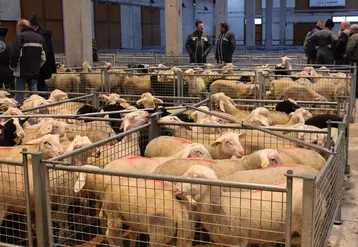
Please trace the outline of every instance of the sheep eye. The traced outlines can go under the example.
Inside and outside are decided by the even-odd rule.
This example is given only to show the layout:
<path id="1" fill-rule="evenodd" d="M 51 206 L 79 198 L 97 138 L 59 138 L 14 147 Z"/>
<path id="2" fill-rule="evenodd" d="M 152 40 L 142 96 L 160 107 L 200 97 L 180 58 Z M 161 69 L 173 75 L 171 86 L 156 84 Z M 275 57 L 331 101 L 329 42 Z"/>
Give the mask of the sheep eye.
<path id="1" fill-rule="evenodd" d="M 51 144 L 49 142 L 45 141 L 44 144 L 47 145 L 51 146 Z"/>
<path id="2" fill-rule="evenodd" d="M 269 159 L 273 162 L 276 162 L 275 158 L 273 158 Z"/>

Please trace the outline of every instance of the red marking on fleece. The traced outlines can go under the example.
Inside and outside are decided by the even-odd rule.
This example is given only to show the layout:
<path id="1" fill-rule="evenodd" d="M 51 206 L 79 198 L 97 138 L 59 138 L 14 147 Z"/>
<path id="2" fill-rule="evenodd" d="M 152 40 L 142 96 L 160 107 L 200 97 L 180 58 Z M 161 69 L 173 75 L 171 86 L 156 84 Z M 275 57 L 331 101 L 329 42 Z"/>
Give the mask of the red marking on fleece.
<path id="1" fill-rule="evenodd" d="M 211 163 L 216 164 L 216 162 L 212 160 L 208 160 L 203 158 L 186 158 L 183 160 L 187 160 L 200 161 Z"/>
<path id="2" fill-rule="evenodd" d="M 283 185 L 287 183 L 285 182 L 284 182 L 280 181 L 282 182 L 277 182 L 273 184 L 271 184 L 276 186 L 279 185 Z M 261 190 L 253 190 L 252 193 L 256 193 L 261 192 Z"/>
<path id="3" fill-rule="evenodd" d="M 150 158 L 139 156 L 129 156 L 131 157 L 126 157 L 122 159 L 125 160 L 129 160 L 142 159 L 146 159 L 147 160 L 152 158 Z"/>
<path id="4" fill-rule="evenodd" d="M 288 164 L 286 164 L 282 166 L 269 166 L 264 168 L 260 168 L 260 170 L 264 170 L 276 168 L 285 168 L 296 167 L 296 165 Z"/>
<path id="5" fill-rule="evenodd" d="M 174 137 L 171 139 L 175 140 L 186 143 L 191 144 L 193 144 L 193 142 L 187 140 L 182 138 Z"/>
<path id="6" fill-rule="evenodd" d="M 1 146 L 0 151 L 11 151 L 14 149 L 10 147 L 2 147 Z"/>
<path id="7" fill-rule="evenodd" d="M 106 150 L 110 148 L 110 146 L 106 145 L 104 147 L 103 145 L 103 150 Z"/>
<path id="8" fill-rule="evenodd" d="M 293 147 L 291 148 L 280 148 L 276 150 L 292 150 L 299 149 L 301 148 Z"/>

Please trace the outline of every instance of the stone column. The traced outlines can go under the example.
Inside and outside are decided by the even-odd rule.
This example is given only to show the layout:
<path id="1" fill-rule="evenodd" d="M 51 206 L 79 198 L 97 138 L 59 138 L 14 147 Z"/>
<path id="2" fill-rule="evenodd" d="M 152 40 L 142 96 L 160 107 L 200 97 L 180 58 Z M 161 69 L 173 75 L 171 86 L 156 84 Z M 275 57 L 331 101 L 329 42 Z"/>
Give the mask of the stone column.
<path id="1" fill-rule="evenodd" d="M 228 0 L 221 0 L 215 2 L 215 35 L 218 36 L 219 32 L 219 27 L 220 23 L 225 22 L 227 22 L 228 18 Z"/>
<path id="2" fill-rule="evenodd" d="M 266 0 L 265 19 L 265 45 L 267 48 L 271 48 L 273 43 L 272 27 L 273 23 L 273 0 Z"/>
<path id="3" fill-rule="evenodd" d="M 256 5 L 254 0 L 245 0 L 245 13 L 246 27 L 245 46 L 247 47 L 251 47 L 255 46 L 255 14 L 256 10 L 255 5 Z"/>
<path id="4" fill-rule="evenodd" d="M 66 64 L 69 66 L 81 66 L 84 60 L 91 64 L 93 63 L 92 52 L 92 29 L 91 6 L 91 0 L 63 0 L 63 12 L 64 34 L 65 49 L 66 59 Z"/>
<path id="5" fill-rule="evenodd" d="M 165 24 L 166 44 L 166 56 L 178 56 L 182 55 L 183 48 L 182 27 L 182 0 L 165 0 L 165 18 L 166 26 Z"/>

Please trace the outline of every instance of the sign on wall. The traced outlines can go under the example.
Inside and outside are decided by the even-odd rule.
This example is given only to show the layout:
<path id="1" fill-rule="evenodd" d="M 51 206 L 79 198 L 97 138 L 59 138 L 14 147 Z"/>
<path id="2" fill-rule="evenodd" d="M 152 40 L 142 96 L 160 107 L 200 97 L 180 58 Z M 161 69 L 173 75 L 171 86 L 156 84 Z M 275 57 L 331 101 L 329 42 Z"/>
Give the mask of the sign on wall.
<path id="1" fill-rule="evenodd" d="M 345 6 L 345 0 L 310 0 L 310 7 L 340 7 Z"/>

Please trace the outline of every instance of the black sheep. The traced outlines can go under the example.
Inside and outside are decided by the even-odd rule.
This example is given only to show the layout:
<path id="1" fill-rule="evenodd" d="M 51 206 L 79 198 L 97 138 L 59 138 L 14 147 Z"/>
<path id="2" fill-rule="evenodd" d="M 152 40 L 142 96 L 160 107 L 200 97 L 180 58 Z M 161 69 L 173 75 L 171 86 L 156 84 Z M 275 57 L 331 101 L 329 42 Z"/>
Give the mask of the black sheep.
<path id="1" fill-rule="evenodd" d="M 318 115 L 313 117 L 309 119 L 305 122 L 306 125 L 310 125 L 315 126 L 322 129 L 328 127 L 327 121 L 331 120 L 332 121 L 341 122 L 343 119 L 340 117 L 336 115 L 328 114 L 324 114 L 322 115 Z M 338 128 L 338 124 L 336 123 L 332 123 L 331 126 L 332 127 Z"/>
<path id="2" fill-rule="evenodd" d="M 300 106 L 296 104 L 291 101 L 286 99 L 286 100 L 283 101 L 277 104 L 275 108 L 277 110 L 275 111 L 285 112 L 287 114 L 291 114 L 289 113 L 294 112 L 298 109 L 301 108 Z"/>
<path id="3" fill-rule="evenodd" d="M 141 64 L 131 63 L 133 64 L 128 64 L 127 66 L 128 68 L 137 69 L 141 69 L 139 70 L 134 70 L 140 73 L 144 73 L 147 74 L 148 72 L 148 68 L 146 68 L 146 66 L 142 64 Z"/>
<path id="4" fill-rule="evenodd" d="M 16 126 L 14 123 L 15 119 L 11 119 L 0 125 L 0 146 L 14 146 L 18 144 L 13 140 L 17 138 L 16 130 Z M 19 119 L 19 121 L 20 125 L 21 125 L 29 119 L 27 118 L 25 119 Z"/>

